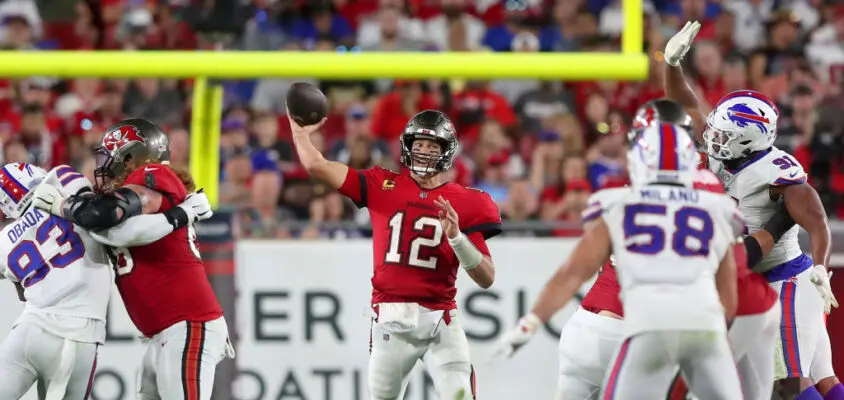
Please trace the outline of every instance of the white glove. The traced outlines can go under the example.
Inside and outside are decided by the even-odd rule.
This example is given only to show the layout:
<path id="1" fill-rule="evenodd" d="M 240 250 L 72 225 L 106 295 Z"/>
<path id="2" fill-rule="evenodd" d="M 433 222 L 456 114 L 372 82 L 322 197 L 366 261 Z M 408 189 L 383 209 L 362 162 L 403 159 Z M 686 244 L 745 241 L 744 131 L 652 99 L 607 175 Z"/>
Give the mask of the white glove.
<path id="1" fill-rule="evenodd" d="M 62 216 L 63 197 L 58 188 L 47 182 L 42 182 L 34 191 L 32 203 L 34 207 L 41 209 L 57 216 Z"/>
<path id="2" fill-rule="evenodd" d="M 205 193 L 199 192 L 189 194 L 186 198 L 184 202 L 179 205 L 187 214 L 191 222 L 196 222 L 208 219 L 213 215 L 213 212 L 209 201 Z"/>
<path id="3" fill-rule="evenodd" d="M 701 24 L 697 21 L 690 21 L 685 24 L 685 26 L 668 41 L 665 47 L 664 56 L 665 62 L 673 66 L 678 66 L 691 47 L 693 42 L 701 27 Z"/>
<path id="4" fill-rule="evenodd" d="M 826 315 L 830 313 L 833 307 L 838 308 L 838 302 L 834 295 L 830 285 L 830 279 L 833 273 L 832 271 L 828 271 L 823 265 L 815 265 L 812 270 L 810 276 L 810 280 L 815 286 L 818 291 L 825 302 L 824 306 Z"/>
<path id="5" fill-rule="evenodd" d="M 520 319 L 517 327 L 506 333 L 497 343 L 493 354 L 493 358 L 511 357 L 517 350 L 531 339 L 542 323 L 539 317 L 534 314 L 530 314 Z"/>

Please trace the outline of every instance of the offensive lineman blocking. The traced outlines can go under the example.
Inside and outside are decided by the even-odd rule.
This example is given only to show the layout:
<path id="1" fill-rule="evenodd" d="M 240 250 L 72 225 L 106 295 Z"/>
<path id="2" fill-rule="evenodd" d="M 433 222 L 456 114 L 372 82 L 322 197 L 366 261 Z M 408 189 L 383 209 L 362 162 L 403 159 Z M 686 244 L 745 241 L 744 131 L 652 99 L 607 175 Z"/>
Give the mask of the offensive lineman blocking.
<path id="1" fill-rule="evenodd" d="M 8 256 L 0 259 L 0 268 L 7 277 L 23 288 L 24 311 L 0 346 L 0 399 L 19 399 L 36 381 L 40 398 L 50 400 L 65 399 L 69 400 L 84 399 L 90 394 L 96 363 L 98 346 L 104 343 L 106 310 L 111 291 L 111 275 L 104 247 L 98 242 L 97 235 L 67 221 L 30 206 L 38 185 L 48 185 L 67 196 L 92 191 L 89 180 L 68 166 L 57 166 L 48 173 L 34 165 L 11 163 L 0 169 L 0 206 L 7 217 L 17 218 L 16 222 L 4 228 L 0 243 L 0 251 Z M 211 207 L 204 195 L 194 195 L 179 207 Z M 163 237 L 154 231 L 145 231 L 133 236 L 135 240 L 154 241 Z M 133 222 L 161 223 L 164 217 L 160 214 L 135 217 Z M 118 239 L 127 237 L 125 225 L 103 232 Z"/>
<path id="2" fill-rule="evenodd" d="M 74 195 L 66 198 L 49 186 L 38 186 L 34 206 L 65 218 L 84 228 L 99 231 L 124 224 L 137 236 L 143 231 L 158 232 L 163 236 L 160 240 L 135 244 L 125 247 L 109 242 L 108 253 L 116 274 L 116 284 L 130 317 L 137 328 L 149 341 L 142 364 L 137 396 L 143 400 L 206 400 L 211 398 L 216 366 L 223 359 L 234 356 L 222 310 L 210 285 L 195 240 L 194 223 L 201 218 L 200 210 L 210 216 L 211 209 L 197 210 L 178 206 L 194 189 L 191 177 L 169 167 L 169 139 L 160 127 L 149 121 L 141 119 L 126 119 L 109 128 L 95 154 L 97 161 L 95 172 L 97 193 Z M 161 223 L 140 223 L 148 220 L 127 221 L 130 217 L 159 213 L 165 218 Z"/>

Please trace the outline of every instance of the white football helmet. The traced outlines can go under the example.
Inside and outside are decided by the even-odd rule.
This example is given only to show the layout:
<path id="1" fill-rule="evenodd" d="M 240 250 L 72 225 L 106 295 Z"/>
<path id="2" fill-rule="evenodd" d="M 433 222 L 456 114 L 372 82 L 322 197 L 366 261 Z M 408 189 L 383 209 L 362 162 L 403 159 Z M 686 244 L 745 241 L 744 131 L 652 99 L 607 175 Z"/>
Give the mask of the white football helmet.
<path id="1" fill-rule="evenodd" d="M 34 190 L 43 180 L 47 172 L 41 168 L 34 165 L 23 163 L 9 163 L 0 168 L 0 205 L 0 209 L 6 217 L 15 219 L 20 218 L 29 206 L 32 200 Z"/>
<path id="2" fill-rule="evenodd" d="M 692 187 L 697 167 L 698 157 L 693 140 L 687 131 L 677 124 L 659 123 L 644 128 L 631 140 L 628 155 L 628 167 L 631 184 L 635 186 L 640 186 L 653 183 L 674 183 Z"/>
<path id="3" fill-rule="evenodd" d="M 729 160 L 741 158 L 755 152 L 764 150 L 772 146 L 776 136 L 776 130 L 778 118 L 778 110 L 774 103 L 762 94 L 749 90 L 740 90 L 731 93 L 722 98 L 707 118 L 707 127 L 703 136 L 708 155 L 719 160 Z"/>

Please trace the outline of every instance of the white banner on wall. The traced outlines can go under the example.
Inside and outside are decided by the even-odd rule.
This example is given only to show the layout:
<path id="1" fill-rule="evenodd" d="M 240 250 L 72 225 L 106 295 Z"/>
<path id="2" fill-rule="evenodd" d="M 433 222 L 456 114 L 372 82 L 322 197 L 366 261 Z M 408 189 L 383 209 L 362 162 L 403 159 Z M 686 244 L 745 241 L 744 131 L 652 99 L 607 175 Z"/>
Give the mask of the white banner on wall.
<path id="1" fill-rule="evenodd" d="M 239 339 L 236 359 L 241 375 L 234 385 L 237 400 L 368 400 L 366 377 L 370 321 L 364 314 L 369 305 L 372 250 L 370 241 L 328 242 L 267 242 L 245 241 L 237 245 L 238 320 Z M 470 338 L 471 352 L 477 373 L 479 396 L 483 400 L 551 399 L 557 380 L 557 350 L 559 329 L 575 308 L 571 306 L 553 320 L 549 330 L 542 332 L 512 359 L 493 363 L 490 359 L 495 340 L 529 308 L 548 278 L 571 250 L 575 241 L 559 239 L 493 239 L 489 244 L 497 266 L 496 282 L 490 290 L 481 290 L 461 271 L 458 280 L 458 305 L 463 324 Z M 136 375 L 144 349 L 116 291 L 111 300 L 108 342 L 100 351 L 93 398 L 97 400 L 134 400 Z M 412 376 L 406 400 L 437 399 L 432 384 L 418 365 Z M 0 330 L 9 328 L 22 309 L 10 284 L 6 294 L 0 301 Z M 23 400 L 36 400 L 33 389 Z"/>
<path id="2" fill-rule="evenodd" d="M 365 314 L 370 300 L 372 261 L 372 248 L 370 242 L 348 242 L 273 243 L 249 242 L 238 247 L 237 273 L 240 340 L 238 348 L 238 366 L 247 373 L 236 382 L 235 393 L 242 400 L 295 399 L 368 400 L 366 380 L 370 320 Z M 546 281 L 572 248 L 574 241 L 546 239 L 492 239 L 490 246 L 497 268 L 495 285 L 489 290 L 481 290 L 463 271 L 458 274 L 458 306 L 463 325 L 470 338 L 471 353 L 477 373 L 478 396 L 483 400 L 552 399 L 557 380 L 557 351 L 560 327 L 575 309 L 570 307 L 553 321 L 551 330 L 541 333 L 512 359 L 494 363 L 490 361 L 494 344 L 503 331 L 512 327 L 529 308 Z M 438 399 L 432 385 L 418 364 L 411 378 L 406 400 Z"/>

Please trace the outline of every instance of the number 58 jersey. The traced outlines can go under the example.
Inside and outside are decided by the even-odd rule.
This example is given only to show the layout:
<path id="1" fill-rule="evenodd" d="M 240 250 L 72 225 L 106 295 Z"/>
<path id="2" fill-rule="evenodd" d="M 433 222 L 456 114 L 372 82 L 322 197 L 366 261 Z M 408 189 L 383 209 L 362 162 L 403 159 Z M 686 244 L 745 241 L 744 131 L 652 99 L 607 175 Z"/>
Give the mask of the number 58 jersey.
<path id="1" fill-rule="evenodd" d="M 715 275 L 722 260 L 743 226 L 743 222 L 734 202 L 728 196 L 679 186 L 648 185 L 641 187 L 626 187 L 599 191 L 592 196 L 584 213 L 584 222 L 602 216 L 609 230 L 621 291 L 627 335 L 649 331 L 684 330 L 725 331 L 725 315 L 715 283 Z"/>

